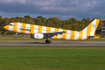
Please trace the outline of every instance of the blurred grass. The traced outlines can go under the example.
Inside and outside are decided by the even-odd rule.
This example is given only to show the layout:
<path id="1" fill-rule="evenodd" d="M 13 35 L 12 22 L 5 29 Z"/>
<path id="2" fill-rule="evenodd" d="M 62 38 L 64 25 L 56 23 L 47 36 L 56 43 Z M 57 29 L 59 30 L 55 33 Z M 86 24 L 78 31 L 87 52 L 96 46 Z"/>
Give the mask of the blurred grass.
<path id="1" fill-rule="evenodd" d="M 104 70 L 105 68 L 105 47 L 0 47 L 0 70 Z"/>

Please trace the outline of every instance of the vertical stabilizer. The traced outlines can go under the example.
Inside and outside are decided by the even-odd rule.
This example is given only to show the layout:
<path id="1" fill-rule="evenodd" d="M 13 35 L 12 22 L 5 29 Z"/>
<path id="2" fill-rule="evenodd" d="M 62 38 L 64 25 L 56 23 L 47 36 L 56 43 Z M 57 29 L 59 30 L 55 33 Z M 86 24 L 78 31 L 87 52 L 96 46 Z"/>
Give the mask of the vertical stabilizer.
<path id="1" fill-rule="evenodd" d="M 94 36 L 96 30 L 100 21 L 100 19 L 96 19 L 94 20 L 84 29 L 83 30 L 83 34 L 85 34 L 87 36 Z"/>

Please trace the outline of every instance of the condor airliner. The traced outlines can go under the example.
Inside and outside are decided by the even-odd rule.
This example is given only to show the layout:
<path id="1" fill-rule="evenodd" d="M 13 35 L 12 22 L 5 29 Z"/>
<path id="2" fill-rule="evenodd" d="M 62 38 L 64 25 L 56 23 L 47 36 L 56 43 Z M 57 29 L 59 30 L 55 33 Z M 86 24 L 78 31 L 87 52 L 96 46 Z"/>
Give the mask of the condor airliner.
<path id="1" fill-rule="evenodd" d="M 46 41 L 45 42 L 50 44 L 51 43 L 50 39 L 55 39 L 70 40 L 81 40 L 96 39 L 100 37 L 98 36 L 97 35 L 96 37 L 95 32 L 100 21 L 100 19 L 96 19 L 92 22 L 85 28 L 81 31 L 75 31 L 63 29 L 56 28 L 43 26 L 37 25 L 28 24 L 24 23 L 17 22 L 11 23 L 9 23 L 9 25 L 4 26 L 4 29 L 8 31 L 19 33 L 26 34 L 28 34 L 32 37 L 30 38 L 39 39 L 44 39 L 45 37 Z"/>

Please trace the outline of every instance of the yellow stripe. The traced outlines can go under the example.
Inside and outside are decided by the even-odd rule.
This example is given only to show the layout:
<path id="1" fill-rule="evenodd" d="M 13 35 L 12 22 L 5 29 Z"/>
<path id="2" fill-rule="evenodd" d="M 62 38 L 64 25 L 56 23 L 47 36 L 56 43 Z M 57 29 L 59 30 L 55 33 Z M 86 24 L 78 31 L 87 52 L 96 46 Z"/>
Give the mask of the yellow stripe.
<path id="1" fill-rule="evenodd" d="M 18 25 L 19 24 L 15 23 L 13 25 L 13 32 L 17 32 L 17 29 Z"/>
<path id="2" fill-rule="evenodd" d="M 59 29 L 57 28 L 55 28 L 55 32 L 59 32 Z M 55 34 L 54 39 L 58 39 L 58 36 L 56 35 Z"/>
<path id="3" fill-rule="evenodd" d="M 87 28 L 87 35 L 89 36 L 91 32 L 91 29 L 92 23 L 88 25 Z"/>
<path id="4" fill-rule="evenodd" d="M 62 38 L 64 41 L 66 38 L 67 34 L 65 33 L 63 33 Z M 63 31 L 67 32 L 67 30 L 63 29 Z"/>
<path id="5" fill-rule="evenodd" d="M 100 36 L 95 36 L 94 39 L 98 39 L 99 37 Z"/>
<path id="6" fill-rule="evenodd" d="M 80 30 L 78 40 L 82 40 L 83 34 L 82 30 L 81 32 Z"/>
<path id="7" fill-rule="evenodd" d="M 34 32 L 34 25 L 30 24 L 30 29 L 29 33 L 31 36 Z"/>
<path id="8" fill-rule="evenodd" d="M 70 40 L 74 40 L 75 35 L 75 31 L 71 31 Z"/>
<path id="9" fill-rule="evenodd" d="M 22 22 L 21 33 L 25 34 L 26 25 L 27 24 L 23 23 Z"/>
<path id="10" fill-rule="evenodd" d="M 51 27 L 47 27 L 46 33 L 50 33 L 51 29 Z"/>
<path id="11" fill-rule="evenodd" d="M 59 32 L 59 29 L 57 28 L 55 28 L 55 32 Z"/>
<path id="12" fill-rule="evenodd" d="M 42 33 L 42 26 L 38 26 L 38 33 Z"/>
<path id="13" fill-rule="evenodd" d="M 96 19 L 95 31 L 94 30 L 94 34 L 100 21 L 100 19 Z"/>

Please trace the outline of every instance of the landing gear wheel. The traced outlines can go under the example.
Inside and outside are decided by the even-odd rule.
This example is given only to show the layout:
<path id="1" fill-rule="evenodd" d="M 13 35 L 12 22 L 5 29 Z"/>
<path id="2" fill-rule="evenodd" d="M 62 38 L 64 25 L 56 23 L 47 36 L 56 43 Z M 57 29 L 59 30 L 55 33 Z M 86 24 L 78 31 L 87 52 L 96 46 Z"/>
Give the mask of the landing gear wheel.
<path id="1" fill-rule="evenodd" d="M 49 40 L 44 41 L 48 44 L 50 44 L 52 42 Z"/>
<path id="2" fill-rule="evenodd" d="M 16 37 L 15 35 L 14 39 L 18 38 Z"/>

